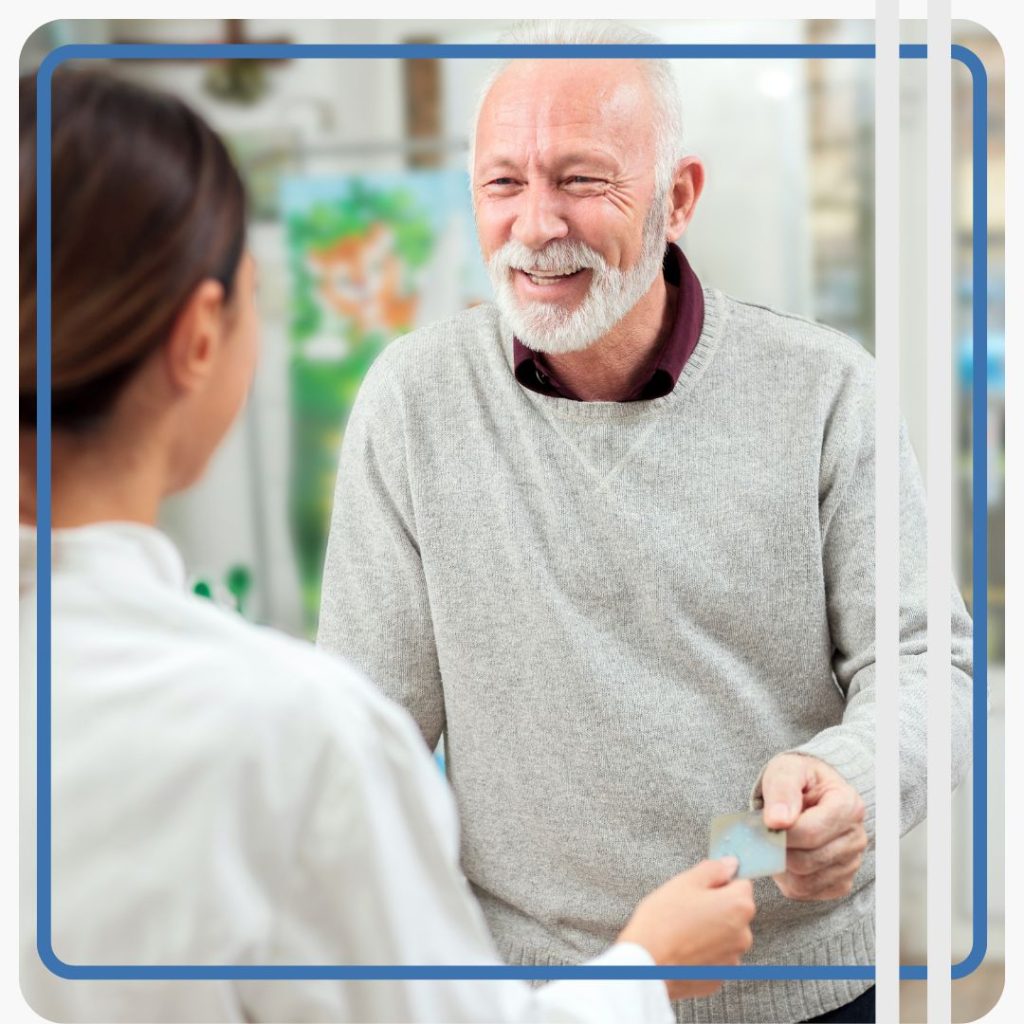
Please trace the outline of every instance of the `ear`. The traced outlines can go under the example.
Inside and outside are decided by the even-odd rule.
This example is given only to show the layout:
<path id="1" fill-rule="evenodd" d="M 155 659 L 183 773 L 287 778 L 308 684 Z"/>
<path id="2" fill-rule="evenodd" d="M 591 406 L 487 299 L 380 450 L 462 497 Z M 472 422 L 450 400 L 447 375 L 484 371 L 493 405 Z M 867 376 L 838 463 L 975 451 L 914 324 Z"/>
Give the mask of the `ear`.
<path id="1" fill-rule="evenodd" d="M 669 196 L 671 206 L 666 233 L 668 241 L 675 242 L 683 233 L 690 221 L 704 186 L 705 168 L 698 157 L 686 157 L 678 163 Z"/>
<path id="2" fill-rule="evenodd" d="M 172 384 L 177 389 L 190 392 L 202 386 L 211 374 L 224 338 L 224 320 L 225 292 L 220 282 L 207 279 L 197 285 L 177 318 L 166 347 L 167 365 Z"/>

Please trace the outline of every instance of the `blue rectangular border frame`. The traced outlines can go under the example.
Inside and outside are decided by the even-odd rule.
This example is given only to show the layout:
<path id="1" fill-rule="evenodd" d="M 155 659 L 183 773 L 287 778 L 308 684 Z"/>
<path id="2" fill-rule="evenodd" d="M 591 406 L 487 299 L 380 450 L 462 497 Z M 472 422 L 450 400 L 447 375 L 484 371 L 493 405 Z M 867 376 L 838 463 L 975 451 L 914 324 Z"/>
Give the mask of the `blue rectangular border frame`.
<path id="1" fill-rule="evenodd" d="M 274 980 L 569 979 L 872 980 L 874 965 L 744 965 L 736 967 L 452 966 L 152 965 L 75 966 L 61 961 L 52 949 L 51 886 L 51 488 L 51 84 L 54 71 L 66 61 L 80 59 L 139 59 L 410 58 L 493 59 L 523 57 L 718 59 L 784 58 L 875 59 L 874 44 L 801 44 L 583 45 L 561 46 L 398 44 L 211 44 L 207 45 L 85 44 L 58 47 L 44 59 L 37 74 L 37 524 L 39 540 L 37 547 L 37 950 L 46 968 L 65 979 L 144 980 Z M 973 261 L 972 274 L 973 319 L 972 438 L 974 660 L 973 715 L 973 947 L 967 958 L 951 967 L 954 980 L 971 974 L 984 960 L 988 945 L 987 658 L 987 266 L 987 73 L 979 57 L 967 47 L 952 45 L 951 57 L 963 63 L 972 74 Z M 928 971 L 924 965 L 902 965 L 900 978 L 925 980 Z M 926 58 L 926 45 L 900 45 L 900 58 Z"/>

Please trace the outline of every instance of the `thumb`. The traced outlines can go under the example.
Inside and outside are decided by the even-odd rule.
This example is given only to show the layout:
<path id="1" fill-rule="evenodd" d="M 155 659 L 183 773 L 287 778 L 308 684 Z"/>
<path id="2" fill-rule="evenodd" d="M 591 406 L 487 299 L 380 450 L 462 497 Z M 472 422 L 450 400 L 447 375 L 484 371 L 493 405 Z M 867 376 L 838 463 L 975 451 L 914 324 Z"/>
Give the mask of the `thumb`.
<path id="1" fill-rule="evenodd" d="M 739 867 L 739 861 L 737 857 L 731 855 L 719 859 L 702 861 L 689 872 L 691 879 L 701 885 L 711 888 L 721 887 L 730 882 L 735 875 Z"/>
<path id="2" fill-rule="evenodd" d="M 780 757 L 769 763 L 762 779 L 762 796 L 764 804 L 764 820 L 766 827 L 774 829 L 788 829 L 795 823 L 803 807 L 803 791 L 806 780 L 806 768 L 805 759 L 798 755 Z"/>

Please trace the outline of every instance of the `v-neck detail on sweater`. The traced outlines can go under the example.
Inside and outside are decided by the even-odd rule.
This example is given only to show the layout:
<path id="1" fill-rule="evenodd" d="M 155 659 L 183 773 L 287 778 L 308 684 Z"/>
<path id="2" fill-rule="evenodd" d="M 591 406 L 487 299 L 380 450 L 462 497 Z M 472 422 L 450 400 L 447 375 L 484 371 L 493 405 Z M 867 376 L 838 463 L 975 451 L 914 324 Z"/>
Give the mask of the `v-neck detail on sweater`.
<path id="1" fill-rule="evenodd" d="M 684 365 L 672 391 L 658 398 L 627 402 L 581 402 L 573 399 L 547 395 L 523 387 L 514 376 L 514 340 L 509 327 L 501 321 L 501 345 L 510 369 L 508 385 L 519 391 L 548 425 L 595 483 L 594 494 L 606 490 L 632 465 L 637 453 L 668 416 L 686 408 L 686 398 L 698 382 L 717 351 L 726 314 L 720 293 L 708 288 L 704 295 L 704 321 L 694 349 Z M 602 432 L 612 431 L 612 436 L 602 438 Z"/>
<path id="2" fill-rule="evenodd" d="M 582 402 L 572 399 L 545 395 L 523 387 L 516 379 L 514 368 L 513 337 L 511 329 L 504 321 L 500 321 L 501 341 L 504 357 L 509 369 L 509 385 L 519 391 L 544 414 L 579 422 L 635 420 L 678 407 L 700 379 L 717 352 L 728 316 L 728 310 L 718 289 L 704 288 L 704 320 L 696 345 L 686 362 L 672 391 L 658 398 L 625 402 L 602 401 Z"/>

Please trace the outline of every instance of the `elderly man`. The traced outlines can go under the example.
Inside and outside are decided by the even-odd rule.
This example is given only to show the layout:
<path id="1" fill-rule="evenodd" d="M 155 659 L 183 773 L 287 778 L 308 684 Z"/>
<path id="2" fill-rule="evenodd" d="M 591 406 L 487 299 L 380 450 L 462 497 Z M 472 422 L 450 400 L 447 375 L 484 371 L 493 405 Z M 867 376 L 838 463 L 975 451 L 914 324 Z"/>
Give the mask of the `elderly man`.
<path id="1" fill-rule="evenodd" d="M 524 59 L 505 64 L 488 85 L 475 126 L 472 183 L 478 233 L 498 300 L 409 335 L 386 349 L 365 380 L 344 441 L 325 573 L 320 642 L 350 658 L 413 714 L 431 748 L 442 735 L 463 824 L 462 862 L 504 956 L 515 964 L 561 964 L 588 958 L 611 940 L 642 893 L 706 853 L 710 819 L 755 803 L 769 826 L 788 830 L 786 872 L 760 882 L 752 962 L 812 966 L 873 962 L 873 743 L 874 687 L 898 685 L 874 670 L 873 363 L 860 346 L 828 328 L 703 288 L 676 243 L 693 215 L 705 177 L 699 160 L 681 157 L 679 103 L 669 66 L 656 60 Z M 902 827 L 922 819 L 925 801 L 925 539 L 923 488 L 907 441 L 902 437 L 901 600 Z M 754 1021 L 873 1020 L 873 992 L 866 981 L 731 982 L 710 998 L 677 1004 L 678 1020 Z M 952 683 L 955 783 L 966 769 L 971 621 L 954 593 Z M 515 41 L 634 42 L 648 37 L 595 31 Z"/>

